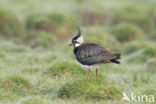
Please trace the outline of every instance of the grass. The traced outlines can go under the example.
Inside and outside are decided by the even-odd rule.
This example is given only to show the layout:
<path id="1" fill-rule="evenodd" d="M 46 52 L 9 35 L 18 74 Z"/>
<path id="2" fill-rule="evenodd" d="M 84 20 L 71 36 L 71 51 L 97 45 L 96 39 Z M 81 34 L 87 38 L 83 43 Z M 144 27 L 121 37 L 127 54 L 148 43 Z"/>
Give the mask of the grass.
<path id="1" fill-rule="evenodd" d="M 123 101 L 122 100 L 122 92 L 129 94 L 132 92 L 137 93 L 150 95 L 151 94 L 155 95 L 156 89 L 155 60 L 156 56 L 155 27 L 156 29 L 155 16 L 156 7 L 155 9 L 156 1 L 151 0 L 139 2 L 140 7 L 137 0 L 115 0 L 117 1 L 109 0 L 98 0 L 96 1 L 92 0 L 88 1 L 82 0 L 81 1 L 75 0 L 64 1 L 50 0 L 43 1 L 39 0 L 35 2 L 31 0 L 24 1 L 18 0 L 1 0 L 0 3 L 0 61 L 0 103 L 5 104 L 82 104 L 117 104 L 128 103 Z M 87 71 L 83 70 L 76 62 L 73 52 L 73 48 L 67 46 L 69 42 L 70 44 L 72 36 L 76 33 L 76 29 L 79 24 L 82 29 L 82 34 L 84 37 L 86 42 L 93 42 L 99 44 L 109 50 L 122 54 L 121 63 L 120 65 L 112 64 L 106 64 L 99 67 L 99 75 L 97 78 L 93 69 L 89 78 L 87 76 Z"/>
<path id="2" fill-rule="evenodd" d="M 80 98 L 78 97 L 92 100 L 121 100 L 121 89 L 120 89 L 116 86 L 114 84 L 110 84 L 104 80 L 106 80 L 106 79 L 102 77 L 100 78 L 95 79 L 95 77 L 88 79 L 83 79 L 85 78 L 78 80 L 76 80 L 72 82 L 64 84 L 58 91 L 58 97 L 65 98 Z"/>
<path id="3" fill-rule="evenodd" d="M 9 11 L 2 9 L 0 9 L 0 31 L 2 34 L 3 35 L 8 38 L 9 37 L 19 36 L 22 32 L 23 30 L 23 26 L 19 19 L 13 14 Z"/>
<path id="4" fill-rule="evenodd" d="M 117 26 L 112 30 L 112 34 L 114 34 L 119 41 L 123 42 L 127 41 L 125 42 L 129 41 L 134 40 L 141 38 L 141 32 L 137 26 L 130 24 L 121 24 Z"/>

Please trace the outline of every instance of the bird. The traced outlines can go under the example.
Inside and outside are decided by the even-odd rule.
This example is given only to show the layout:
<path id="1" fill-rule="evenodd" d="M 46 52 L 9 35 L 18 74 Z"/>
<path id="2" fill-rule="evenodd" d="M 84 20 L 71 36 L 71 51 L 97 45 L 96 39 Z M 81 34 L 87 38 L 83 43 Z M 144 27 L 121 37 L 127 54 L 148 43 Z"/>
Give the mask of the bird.
<path id="1" fill-rule="evenodd" d="M 89 76 L 92 69 L 95 69 L 96 71 L 96 76 L 98 76 L 98 66 L 101 64 L 111 63 L 120 64 L 120 62 L 121 61 L 117 60 L 121 58 L 121 54 L 119 53 L 114 53 L 107 50 L 101 46 L 97 44 L 93 43 L 90 43 L 84 42 L 83 36 L 81 35 L 82 33 L 79 27 L 78 26 L 78 31 L 76 35 L 76 36 L 73 37 L 71 43 L 70 42 L 69 46 L 73 46 L 74 47 L 73 51 L 77 61 L 83 69 L 89 70 L 88 71 L 88 76 Z"/>

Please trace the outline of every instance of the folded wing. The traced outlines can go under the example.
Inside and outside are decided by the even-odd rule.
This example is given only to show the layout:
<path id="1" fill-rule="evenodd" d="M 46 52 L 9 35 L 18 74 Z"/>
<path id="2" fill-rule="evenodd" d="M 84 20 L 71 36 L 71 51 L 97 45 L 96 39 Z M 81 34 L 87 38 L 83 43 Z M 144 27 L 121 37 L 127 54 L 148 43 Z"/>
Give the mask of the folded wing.
<path id="1" fill-rule="evenodd" d="M 85 65 L 90 65 L 106 62 L 108 62 L 113 59 L 116 58 L 116 57 L 117 56 L 112 53 L 108 51 L 102 47 L 96 44 L 90 43 L 85 43 L 81 45 L 77 51 L 78 51 L 76 54 L 77 60 L 81 63 Z"/>

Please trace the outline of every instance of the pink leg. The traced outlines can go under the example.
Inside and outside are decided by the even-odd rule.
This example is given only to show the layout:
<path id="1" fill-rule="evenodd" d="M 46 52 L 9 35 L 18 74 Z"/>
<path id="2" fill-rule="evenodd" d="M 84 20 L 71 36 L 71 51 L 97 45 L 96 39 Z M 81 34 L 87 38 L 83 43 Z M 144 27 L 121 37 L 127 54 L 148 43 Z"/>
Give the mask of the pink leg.
<path id="1" fill-rule="evenodd" d="M 90 71 L 92 70 L 88 69 L 88 78 L 90 74 Z"/>
<path id="2" fill-rule="evenodd" d="M 98 69 L 96 67 L 96 76 L 98 76 Z"/>

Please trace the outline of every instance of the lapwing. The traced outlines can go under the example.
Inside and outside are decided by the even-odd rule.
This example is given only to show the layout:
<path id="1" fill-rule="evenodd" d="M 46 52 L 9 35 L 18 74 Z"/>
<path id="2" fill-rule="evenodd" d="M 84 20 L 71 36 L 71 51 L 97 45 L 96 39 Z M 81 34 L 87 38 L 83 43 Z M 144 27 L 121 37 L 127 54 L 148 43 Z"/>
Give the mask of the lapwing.
<path id="1" fill-rule="evenodd" d="M 114 54 L 114 53 L 109 51 L 97 44 L 93 43 L 85 43 L 81 34 L 80 28 L 78 26 L 78 32 L 76 36 L 72 38 L 72 40 L 71 44 L 68 45 L 70 46 L 74 46 L 74 53 L 76 57 L 77 61 L 83 69 L 87 69 L 88 71 L 88 76 L 89 76 L 91 69 L 95 69 L 96 71 L 96 77 L 98 74 L 98 65 L 101 64 L 111 63 L 120 64 L 120 61 L 119 63 L 118 58 L 119 60 L 121 55 L 119 54 Z"/>

